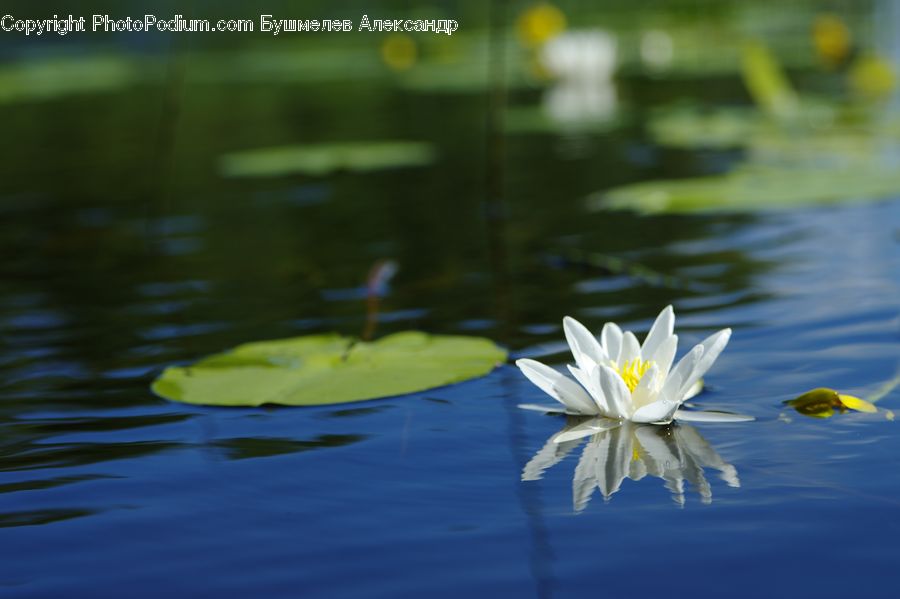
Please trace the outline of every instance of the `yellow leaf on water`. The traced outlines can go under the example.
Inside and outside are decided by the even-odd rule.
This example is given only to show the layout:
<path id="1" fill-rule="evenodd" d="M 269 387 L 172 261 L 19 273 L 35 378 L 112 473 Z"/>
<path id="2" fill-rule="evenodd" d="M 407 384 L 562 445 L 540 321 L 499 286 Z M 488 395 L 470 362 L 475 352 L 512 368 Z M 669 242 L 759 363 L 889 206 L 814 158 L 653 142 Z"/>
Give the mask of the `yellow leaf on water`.
<path id="1" fill-rule="evenodd" d="M 786 404 L 791 406 L 798 412 L 804 415 L 820 418 L 826 418 L 831 417 L 834 413 L 834 408 L 840 408 L 842 405 L 838 398 L 838 393 L 832 389 L 826 388 L 817 388 L 803 394 L 792 400 L 785 401 Z"/>
<path id="2" fill-rule="evenodd" d="M 842 412 L 851 410 L 869 413 L 875 413 L 879 410 L 870 402 L 854 396 L 839 393 L 833 389 L 823 387 L 811 390 L 791 400 L 784 402 L 803 415 L 820 418 L 827 418 L 832 416 L 836 410 Z M 890 419 L 892 415 L 886 415 Z"/>
<path id="3" fill-rule="evenodd" d="M 839 401 L 847 408 L 862 412 L 873 413 L 877 412 L 877 409 L 874 405 L 867 401 L 854 396 L 838 394 Z"/>
<path id="4" fill-rule="evenodd" d="M 816 418 L 820 418 L 823 419 L 832 417 L 834 414 L 834 410 L 829 407 L 823 411 L 813 412 L 807 412 L 797 408 L 798 412 L 802 413 L 804 415 Z"/>

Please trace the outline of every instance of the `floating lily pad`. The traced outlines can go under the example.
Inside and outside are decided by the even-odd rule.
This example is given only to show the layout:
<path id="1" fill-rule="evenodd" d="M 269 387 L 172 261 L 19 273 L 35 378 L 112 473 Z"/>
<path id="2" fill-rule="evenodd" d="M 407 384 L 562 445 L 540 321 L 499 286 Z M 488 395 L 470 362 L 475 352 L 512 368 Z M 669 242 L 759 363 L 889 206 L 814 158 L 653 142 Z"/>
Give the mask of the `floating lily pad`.
<path id="1" fill-rule="evenodd" d="M 855 200 L 870 200 L 888 197 L 900 193 L 900 172 L 886 167 L 855 165 L 851 168 L 834 168 L 830 169 L 809 167 L 787 168 L 765 166 L 740 168 L 728 174 L 672 180 L 662 180 L 625 185 L 588 198 L 588 206 L 593 209 L 627 209 L 646 213 L 741 212 L 787 208 L 812 204 L 824 204 Z"/>
<path id="2" fill-rule="evenodd" d="M 139 81 L 148 69 L 137 62 L 113 55 L 90 55 L 77 57 L 50 57 L 30 59 L 5 65 L 0 68 L 0 104 L 23 101 L 52 99 L 70 95 L 110 92 L 127 86 Z"/>
<path id="3" fill-rule="evenodd" d="M 237 84 L 269 81 L 282 82 L 293 82 L 312 85 L 339 81 L 372 79 L 385 76 L 387 70 L 381 62 L 376 49 L 369 43 L 349 43 L 345 37 L 337 45 L 323 37 L 318 38 L 306 37 L 302 47 L 278 44 L 273 47 L 244 47 L 234 51 L 220 51 L 198 52 L 192 59 L 192 78 L 202 81 L 233 83 Z"/>
<path id="4" fill-rule="evenodd" d="M 740 148 L 746 146 L 758 132 L 763 121 L 756 109 L 746 108 L 730 108 L 707 112 L 686 108 L 677 108 L 657 112 L 652 115 L 648 125 L 649 132 L 657 144 L 669 147 L 686 148 L 710 148 L 721 149 Z"/>
<path id="5" fill-rule="evenodd" d="M 223 175 L 229 177 L 276 177 L 294 174 L 319 176 L 342 170 L 358 172 L 365 172 L 404 167 L 424 166 L 432 162 L 435 156 L 434 148 L 428 143 L 400 141 L 383 141 L 379 142 L 358 142 L 279 146 L 256 149 L 225 155 L 220 159 L 220 169 Z"/>
<path id="6" fill-rule="evenodd" d="M 555 119 L 550 116 L 545 108 L 541 106 L 508 107 L 505 115 L 504 126 L 507 132 L 513 134 L 544 134 L 567 133 L 606 133 L 621 127 L 625 121 L 619 114 L 608 118 L 575 118 L 567 120 Z"/>
<path id="7" fill-rule="evenodd" d="M 853 159 L 859 157 L 862 149 L 872 155 L 884 152 L 885 143 L 895 142 L 900 136 L 900 120 L 889 115 L 859 115 L 850 108 L 845 108 L 822 99 L 805 97 L 802 102 L 802 117 L 788 122 L 771 119 L 752 107 L 705 109 L 681 105 L 652 112 L 648 125 L 648 131 L 655 142 L 662 146 L 686 149 L 730 149 L 749 148 L 751 160 L 776 151 L 781 153 L 780 159 L 795 164 L 825 155 L 841 159 Z"/>
<path id="8" fill-rule="evenodd" d="M 421 332 L 409 331 L 394 334 L 373 342 L 361 342 L 335 334 L 308 336 L 244 344 L 232 350 L 205 358 L 190 367 L 168 367 L 152 385 L 153 392 L 167 399 L 194 404 L 232 406 L 257 406 L 265 404 L 298 405 L 325 405 L 367 400 L 421 391 L 485 375 L 506 359 L 506 352 L 488 339 L 463 336 L 433 336 Z"/>

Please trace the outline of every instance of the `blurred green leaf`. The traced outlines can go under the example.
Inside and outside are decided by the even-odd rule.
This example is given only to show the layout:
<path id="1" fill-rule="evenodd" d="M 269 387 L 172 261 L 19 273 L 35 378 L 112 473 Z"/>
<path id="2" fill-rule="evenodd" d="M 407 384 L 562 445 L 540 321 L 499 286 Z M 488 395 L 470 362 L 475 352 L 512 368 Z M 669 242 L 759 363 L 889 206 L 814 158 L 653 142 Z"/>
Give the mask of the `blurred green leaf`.
<path id="1" fill-rule="evenodd" d="M 609 118 L 587 118 L 568 120 L 561 120 L 552 118 L 543 106 L 528 106 L 526 107 L 512 107 L 507 109 L 504 120 L 504 127 L 507 133 L 519 134 L 576 133 L 591 133 L 600 134 L 607 133 L 621 127 L 626 120 L 618 114 Z"/>
<path id="2" fill-rule="evenodd" d="M 744 44 L 742 55 L 742 73 L 745 85 L 758 106 L 772 116 L 782 119 L 791 119 L 796 117 L 799 109 L 799 101 L 797 95 L 783 71 L 779 62 L 767 46 L 757 41 L 749 41 Z"/>
<path id="3" fill-rule="evenodd" d="M 227 177 L 275 177 L 296 174 L 319 176 L 342 170 L 357 172 L 365 172 L 404 167 L 423 166 L 433 162 L 435 155 L 433 147 L 428 143 L 400 141 L 382 141 L 378 142 L 358 142 L 279 146 L 256 149 L 225 155 L 220 160 L 220 172 Z"/>
<path id="4" fill-rule="evenodd" d="M 840 168 L 748 166 L 723 175 L 635 183 L 615 188 L 607 192 L 589 197 L 588 204 L 591 209 L 626 209 L 646 213 L 738 212 L 779 209 L 812 204 L 825 204 L 856 200 L 871 200 L 890 196 L 900 192 L 900 171 L 871 164 Z"/>
<path id="5" fill-rule="evenodd" d="M 75 57 L 52 56 L 25 60 L 4 65 L 0 69 L 0 103 L 50 99 L 75 94 L 88 94 L 106 92 L 122 88 L 141 80 L 146 74 L 146 65 L 142 66 L 135 60 L 116 55 L 87 55 Z"/>
<path id="6" fill-rule="evenodd" d="M 684 148 L 713 148 L 717 149 L 738 148 L 746 146 L 759 131 L 762 126 L 763 120 L 755 109 L 745 108 L 730 108 L 707 112 L 701 112 L 695 109 L 680 107 L 653 113 L 648 124 L 648 129 L 655 142 L 662 146 Z"/>
<path id="7" fill-rule="evenodd" d="M 506 359 L 506 352 L 488 339 L 463 336 L 433 336 L 421 332 L 409 331 L 394 334 L 373 342 L 359 342 L 335 334 L 309 336 L 244 344 L 232 350 L 211 356 L 187 367 L 169 367 L 154 381 L 152 388 L 155 393 L 167 399 L 195 404 L 231 406 L 257 406 L 265 404 L 300 405 L 325 405 L 367 400 L 416 392 L 485 375 Z"/>

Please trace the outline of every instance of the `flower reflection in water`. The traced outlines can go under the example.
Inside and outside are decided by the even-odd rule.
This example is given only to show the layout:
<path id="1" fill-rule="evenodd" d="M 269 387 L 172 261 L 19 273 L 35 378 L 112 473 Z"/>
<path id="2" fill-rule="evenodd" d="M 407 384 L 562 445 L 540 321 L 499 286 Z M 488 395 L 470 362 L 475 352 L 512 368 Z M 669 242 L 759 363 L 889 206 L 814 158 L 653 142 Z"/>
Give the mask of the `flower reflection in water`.
<path id="1" fill-rule="evenodd" d="M 704 468 L 715 469 L 728 486 L 738 488 L 740 484 L 736 468 L 721 457 L 694 427 L 683 423 L 664 427 L 600 418 L 584 418 L 570 417 L 565 427 L 550 439 L 522 470 L 522 481 L 539 480 L 546 470 L 562 460 L 589 437 L 575 470 L 573 480 L 573 502 L 575 511 L 580 513 L 586 506 L 597 488 L 606 500 L 619 490 L 626 477 L 636 482 L 649 475 L 662 479 L 675 502 L 683 506 L 685 502 L 685 482 L 689 483 L 699 495 L 703 503 L 712 503 L 712 489 L 704 473 Z"/>
<path id="2" fill-rule="evenodd" d="M 614 76 L 617 59 L 617 41 L 612 34 L 599 30 L 586 30 L 560 34 L 547 42 L 542 48 L 540 58 L 542 66 L 556 83 L 545 92 L 543 103 L 545 111 L 552 120 L 566 124 L 611 120 L 616 114 L 617 100 Z"/>

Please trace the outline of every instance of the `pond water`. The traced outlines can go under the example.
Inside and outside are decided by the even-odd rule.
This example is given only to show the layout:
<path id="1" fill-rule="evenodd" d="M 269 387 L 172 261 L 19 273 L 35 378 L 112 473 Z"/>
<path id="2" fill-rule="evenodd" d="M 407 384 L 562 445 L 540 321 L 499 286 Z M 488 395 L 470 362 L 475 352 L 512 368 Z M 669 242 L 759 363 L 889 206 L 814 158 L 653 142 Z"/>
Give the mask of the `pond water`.
<path id="1" fill-rule="evenodd" d="M 0 596 L 148 597 L 171 596 L 397 597 L 646 595 L 656 592 L 709 596 L 894 596 L 900 497 L 898 424 L 879 414 L 848 413 L 817 420 L 785 408 L 781 402 L 820 385 L 866 397 L 895 376 L 900 362 L 900 201 L 885 201 L 738 215 L 655 215 L 587 211 L 584 197 L 614 184 L 715 171 L 735 158 L 734 152 L 666 152 L 648 142 L 636 124 L 588 134 L 509 133 L 499 156 L 489 150 L 482 93 L 403 92 L 382 83 L 336 83 L 310 88 L 288 83 L 232 86 L 192 80 L 188 74 L 177 115 L 163 109 L 167 88 L 155 85 L 0 107 L 15 144 L 4 143 L 0 284 L 0 523 L 5 554 L 0 567 Z M 373 264 L 386 258 L 400 267 L 380 305 L 378 335 L 406 329 L 488 336 L 520 355 L 562 366 L 568 359 L 560 324 L 568 313 L 596 331 L 609 319 L 644 333 L 662 306 L 674 304 L 682 349 L 721 327 L 734 327 L 732 342 L 709 374 L 697 405 L 754 415 L 752 423 L 680 425 L 659 431 L 625 429 L 560 447 L 545 446 L 567 421 L 516 407 L 548 399 L 509 363 L 482 379 L 412 395 L 350 405 L 310 408 L 216 409 L 176 404 L 154 397 L 148 386 L 161 369 L 248 341 L 335 330 L 356 335 L 365 327 L 365 276 Z M 222 154 L 301 140 L 407 139 L 431 143 L 437 159 L 427 166 L 315 176 L 227 178 L 216 168 Z M 896 409 L 900 395 L 893 389 L 877 405 Z M 610 256 L 630 265 L 609 268 Z"/>

